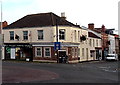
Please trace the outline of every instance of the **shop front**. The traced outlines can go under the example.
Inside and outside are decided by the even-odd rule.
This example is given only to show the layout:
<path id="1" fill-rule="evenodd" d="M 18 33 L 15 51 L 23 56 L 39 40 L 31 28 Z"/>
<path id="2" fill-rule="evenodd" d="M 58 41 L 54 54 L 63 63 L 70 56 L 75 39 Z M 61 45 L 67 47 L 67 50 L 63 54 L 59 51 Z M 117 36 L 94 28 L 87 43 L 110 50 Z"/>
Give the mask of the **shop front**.
<path id="1" fill-rule="evenodd" d="M 26 43 L 22 43 L 18 44 L 19 43 L 15 43 L 9 44 L 11 43 L 5 43 L 5 60 L 12 60 L 10 59 L 15 60 L 25 60 L 29 58 L 30 62 L 31 61 L 33 60 L 32 53 L 32 46 L 30 44 Z"/>

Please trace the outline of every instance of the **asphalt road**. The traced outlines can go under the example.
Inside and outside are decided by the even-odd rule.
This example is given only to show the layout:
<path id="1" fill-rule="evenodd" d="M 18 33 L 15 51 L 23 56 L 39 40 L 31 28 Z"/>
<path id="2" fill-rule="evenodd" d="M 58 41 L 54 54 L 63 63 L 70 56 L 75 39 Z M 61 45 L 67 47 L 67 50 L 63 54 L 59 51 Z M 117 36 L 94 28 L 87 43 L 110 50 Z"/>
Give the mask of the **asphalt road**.
<path id="1" fill-rule="evenodd" d="M 19 62 L 7 61 L 3 61 L 2 66 L 3 75 L 2 76 L 3 83 L 118 83 L 119 78 L 118 77 L 118 72 L 120 69 L 118 65 L 118 64 L 120 61 L 116 62 L 118 61 L 112 62 L 114 61 L 99 61 L 86 62 L 74 64 L 66 64 L 48 63 L 42 63 L 24 62 Z"/>

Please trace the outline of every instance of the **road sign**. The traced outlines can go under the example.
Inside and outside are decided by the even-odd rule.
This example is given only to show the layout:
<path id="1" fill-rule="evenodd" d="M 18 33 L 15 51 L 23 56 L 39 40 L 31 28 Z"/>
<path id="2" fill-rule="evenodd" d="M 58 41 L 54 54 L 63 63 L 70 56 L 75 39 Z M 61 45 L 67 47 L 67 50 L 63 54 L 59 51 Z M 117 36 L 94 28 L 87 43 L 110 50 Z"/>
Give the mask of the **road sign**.
<path id="1" fill-rule="evenodd" d="M 60 50 L 61 48 L 61 43 L 59 42 L 55 42 L 54 45 L 54 50 Z"/>

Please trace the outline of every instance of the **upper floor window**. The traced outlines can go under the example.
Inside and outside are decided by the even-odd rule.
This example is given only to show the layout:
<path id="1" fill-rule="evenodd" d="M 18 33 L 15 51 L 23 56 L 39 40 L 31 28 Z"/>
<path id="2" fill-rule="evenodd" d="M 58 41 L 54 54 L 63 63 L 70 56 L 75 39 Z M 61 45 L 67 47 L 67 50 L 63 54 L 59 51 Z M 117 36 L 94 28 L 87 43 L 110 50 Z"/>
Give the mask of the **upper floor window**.
<path id="1" fill-rule="evenodd" d="M 93 47 L 95 47 L 95 42 L 93 38 Z"/>
<path id="2" fill-rule="evenodd" d="M 59 39 L 61 40 L 65 40 L 65 29 L 60 29 L 59 32 Z"/>
<path id="3" fill-rule="evenodd" d="M 28 40 L 28 31 L 23 31 L 23 40 Z"/>
<path id="4" fill-rule="evenodd" d="M 92 40 L 90 38 L 89 43 L 89 45 L 92 46 Z"/>
<path id="5" fill-rule="evenodd" d="M 98 40 L 96 40 L 96 46 L 98 46 Z"/>
<path id="6" fill-rule="evenodd" d="M 10 31 L 9 34 L 10 32 L 10 40 L 14 40 L 14 31 Z"/>
<path id="7" fill-rule="evenodd" d="M 38 30 L 38 40 L 43 40 L 43 30 Z"/>
<path id="8" fill-rule="evenodd" d="M 80 31 L 78 31 L 78 41 L 80 41 Z"/>
<path id="9" fill-rule="evenodd" d="M 75 42 L 77 37 L 76 36 L 76 30 L 74 30 L 74 34 L 75 40 Z"/>

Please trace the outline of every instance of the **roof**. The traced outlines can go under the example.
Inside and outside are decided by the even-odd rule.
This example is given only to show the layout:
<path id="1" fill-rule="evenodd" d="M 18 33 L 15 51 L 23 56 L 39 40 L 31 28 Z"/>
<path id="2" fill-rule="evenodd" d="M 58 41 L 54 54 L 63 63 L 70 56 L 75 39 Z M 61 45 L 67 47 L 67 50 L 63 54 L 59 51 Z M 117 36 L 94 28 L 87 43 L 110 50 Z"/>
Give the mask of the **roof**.
<path id="1" fill-rule="evenodd" d="M 42 13 L 29 15 L 25 16 L 22 18 L 16 21 L 4 28 L 4 29 L 17 28 L 33 27 L 38 27 L 51 26 L 55 26 L 56 24 L 56 20 L 58 25 L 70 26 L 74 26 L 78 27 L 79 26 L 75 25 L 72 23 L 62 18 L 51 12 L 49 13 Z"/>
<path id="2" fill-rule="evenodd" d="M 97 38 L 102 39 L 100 37 L 91 32 L 88 32 L 88 37 Z"/>

